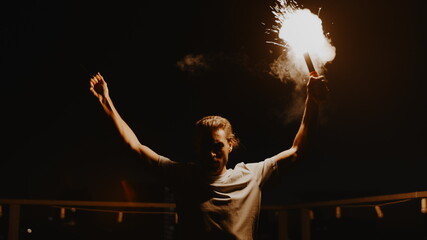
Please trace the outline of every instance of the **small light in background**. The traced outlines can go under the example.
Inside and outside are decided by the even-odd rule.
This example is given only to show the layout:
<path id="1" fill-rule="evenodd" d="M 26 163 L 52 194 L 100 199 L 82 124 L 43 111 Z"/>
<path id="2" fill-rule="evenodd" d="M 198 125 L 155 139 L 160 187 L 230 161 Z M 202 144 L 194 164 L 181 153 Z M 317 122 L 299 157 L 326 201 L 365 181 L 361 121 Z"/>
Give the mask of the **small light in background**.
<path id="1" fill-rule="evenodd" d="M 314 211 L 310 209 L 309 212 L 309 216 L 310 220 L 313 220 L 314 218 Z"/>
<path id="2" fill-rule="evenodd" d="M 421 211 L 424 215 L 425 214 L 427 213 L 427 200 L 426 198 L 422 198 L 421 201 Z"/>
<path id="3" fill-rule="evenodd" d="M 121 223 L 123 220 L 123 212 L 118 212 L 118 218 L 117 219 L 118 223 Z"/>
<path id="4" fill-rule="evenodd" d="M 383 218 L 384 216 L 382 211 L 380 207 L 381 206 L 376 205 L 378 206 L 375 206 L 375 210 L 377 214 L 378 218 Z"/>
<path id="5" fill-rule="evenodd" d="M 341 218 L 341 209 L 338 205 L 335 209 L 336 213 L 336 218 L 339 219 Z"/>
<path id="6" fill-rule="evenodd" d="M 60 211 L 60 218 L 63 219 L 65 218 L 65 211 L 66 209 L 65 208 L 61 208 Z"/>

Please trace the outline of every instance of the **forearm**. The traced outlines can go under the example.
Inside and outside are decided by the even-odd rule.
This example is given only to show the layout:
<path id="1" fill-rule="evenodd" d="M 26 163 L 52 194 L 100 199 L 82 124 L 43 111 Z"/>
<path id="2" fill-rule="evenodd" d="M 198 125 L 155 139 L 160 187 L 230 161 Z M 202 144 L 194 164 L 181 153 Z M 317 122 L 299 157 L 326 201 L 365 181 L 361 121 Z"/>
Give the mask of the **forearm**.
<path id="1" fill-rule="evenodd" d="M 323 76 L 317 77 L 311 76 L 309 82 L 307 92 L 307 97 L 305 102 L 305 106 L 302 119 L 298 130 L 296 134 L 293 142 L 292 147 L 278 154 L 274 157 L 277 163 L 281 165 L 279 168 L 282 168 L 287 165 L 303 158 L 308 154 L 310 146 L 309 146 L 312 141 L 314 135 L 317 127 L 317 123 L 319 111 L 319 104 L 326 98 L 328 91 L 327 86 L 325 85 Z"/>
<path id="2" fill-rule="evenodd" d="M 148 147 L 141 144 L 139 140 L 133 131 L 129 126 L 122 118 L 116 109 L 110 97 L 106 96 L 101 102 L 103 108 L 107 115 L 111 118 L 124 142 L 134 151 L 138 153 L 142 158 L 150 162 L 157 162 L 159 158 L 159 155 Z"/>
<path id="3" fill-rule="evenodd" d="M 285 169 L 289 165 L 294 162 L 303 157 L 307 151 L 308 147 L 308 141 L 311 136 L 316 124 L 318 111 L 318 103 L 317 103 L 311 99 L 307 98 L 305 104 L 305 108 L 300 126 L 295 137 L 291 148 L 281 152 L 273 157 L 279 165 L 279 169 Z"/>
<path id="4" fill-rule="evenodd" d="M 305 103 L 305 108 L 300 126 L 296 135 L 293 142 L 292 148 L 296 149 L 295 150 L 297 155 L 302 155 L 306 153 L 308 147 L 308 143 L 314 132 L 316 127 L 318 115 L 319 107 L 318 102 L 308 96 Z"/>
<path id="5" fill-rule="evenodd" d="M 135 150 L 138 149 L 141 144 L 140 143 L 137 137 L 133 131 L 128 125 L 122 118 L 116 109 L 110 97 L 108 96 L 101 101 L 101 104 L 105 112 L 112 120 L 114 124 L 120 135 L 126 144 L 128 144 L 131 148 Z"/>
<path id="6" fill-rule="evenodd" d="M 139 154 L 142 158 L 150 160 L 156 161 L 160 158 L 156 153 L 146 146 L 142 145 L 135 134 L 125 121 L 122 118 L 116 109 L 109 95 L 107 84 L 99 72 L 91 78 L 90 83 L 90 90 L 99 101 L 101 104 L 106 114 L 111 118 L 124 142 L 129 145 L 131 149 Z"/>

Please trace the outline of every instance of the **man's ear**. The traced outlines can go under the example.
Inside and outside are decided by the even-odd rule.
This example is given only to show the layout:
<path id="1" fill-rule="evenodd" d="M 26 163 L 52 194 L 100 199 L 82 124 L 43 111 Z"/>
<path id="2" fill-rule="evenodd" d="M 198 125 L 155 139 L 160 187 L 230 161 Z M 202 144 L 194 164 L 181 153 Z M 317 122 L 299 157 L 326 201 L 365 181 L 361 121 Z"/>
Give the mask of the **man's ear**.
<path id="1" fill-rule="evenodd" d="M 231 139 L 228 139 L 228 143 L 230 147 L 229 150 L 229 152 L 232 152 L 233 147 L 234 143 L 233 139 L 229 138 Z"/>

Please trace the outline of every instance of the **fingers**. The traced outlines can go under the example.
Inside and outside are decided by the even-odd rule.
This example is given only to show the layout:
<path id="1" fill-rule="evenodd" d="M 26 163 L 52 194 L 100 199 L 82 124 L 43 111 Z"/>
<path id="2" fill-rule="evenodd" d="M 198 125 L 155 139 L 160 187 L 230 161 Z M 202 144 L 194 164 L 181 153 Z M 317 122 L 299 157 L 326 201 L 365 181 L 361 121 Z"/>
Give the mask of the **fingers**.
<path id="1" fill-rule="evenodd" d="M 97 74 L 93 75 L 90 79 L 90 83 L 91 87 L 92 87 L 98 83 L 100 82 L 105 84 L 105 81 L 101 74 L 98 72 Z"/>
<path id="2" fill-rule="evenodd" d="M 99 72 L 95 75 L 95 78 L 99 81 L 103 81 L 103 78 Z"/>
<path id="3" fill-rule="evenodd" d="M 90 90 L 94 95 L 98 97 L 98 93 L 96 89 L 96 88 L 101 86 L 104 85 L 106 86 L 106 83 L 103 78 L 101 74 L 98 72 L 97 74 L 93 75 L 90 79 Z"/>
<path id="4" fill-rule="evenodd" d="M 318 75 L 314 76 L 312 75 L 311 74 L 310 79 L 320 80 L 324 80 L 326 78 L 322 75 Z"/>
<path id="5" fill-rule="evenodd" d="M 307 84 L 307 86 L 308 86 L 319 83 L 326 83 L 326 80 L 324 76 L 322 75 L 318 75 L 316 76 L 310 76 L 309 80 Z"/>
<path id="6" fill-rule="evenodd" d="M 321 76 L 310 76 L 309 81 L 307 85 L 307 90 L 309 95 L 313 97 L 313 99 L 317 101 L 317 102 L 321 102 L 325 100 L 327 98 L 329 91 L 329 89 L 327 85 L 327 81 L 324 76 L 320 75 Z"/>

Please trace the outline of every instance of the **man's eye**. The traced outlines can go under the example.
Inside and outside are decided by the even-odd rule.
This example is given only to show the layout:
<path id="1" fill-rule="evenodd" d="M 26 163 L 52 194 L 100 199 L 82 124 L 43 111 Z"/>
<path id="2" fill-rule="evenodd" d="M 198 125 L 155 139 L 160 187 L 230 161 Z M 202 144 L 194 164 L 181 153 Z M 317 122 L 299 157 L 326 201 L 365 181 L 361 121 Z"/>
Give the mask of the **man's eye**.
<path id="1" fill-rule="evenodd" d="M 221 143 L 217 143 L 213 145 L 213 148 L 217 150 L 221 149 L 224 145 Z"/>

